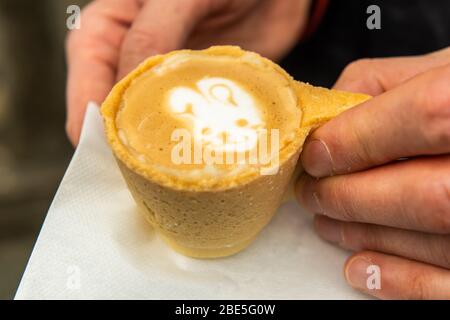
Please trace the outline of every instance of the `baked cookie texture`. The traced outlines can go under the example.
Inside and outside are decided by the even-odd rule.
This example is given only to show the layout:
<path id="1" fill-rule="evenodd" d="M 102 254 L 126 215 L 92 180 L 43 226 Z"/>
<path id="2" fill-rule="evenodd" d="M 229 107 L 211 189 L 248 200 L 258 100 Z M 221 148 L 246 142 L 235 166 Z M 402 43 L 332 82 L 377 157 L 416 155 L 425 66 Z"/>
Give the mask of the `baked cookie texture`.
<path id="1" fill-rule="evenodd" d="M 349 92 L 313 86 L 309 84 L 298 81 L 296 81 L 296 91 L 299 105 L 302 106 L 303 116 L 300 127 L 301 132 L 300 137 L 301 142 L 300 153 L 307 137 L 312 131 L 338 115 L 343 112 L 371 98 L 371 96 L 365 94 Z M 300 163 L 297 163 L 296 168 L 291 178 L 291 180 L 283 198 L 283 203 L 294 198 L 294 188 L 295 182 L 303 170 Z"/>
<path id="2" fill-rule="evenodd" d="M 239 58 L 249 53 L 235 46 L 218 46 L 199 51 L 182 50 L 152 57 L 146 60 L 114 87 L 102 105 L 101 110 L 104 120 L 106 135 L 129 189 L 139 207 L 153 227 L 168 244 L 179 253 L 196 258 L 212 258 L 228 256 L 236 253 L 248 246 L 273 216 L 282 201 L 294 174 L 294 170 L 300 171 L 297 161 L 306 137 L 311 131 L 340 113 L 370 98 L 366 95 L 339 91 L 316 87 L 295 80 L 280 67 L 271 61 L 251 52 L 251 55 L 267 66 L 285 76 L 297 97 L 297 103 L 302 115 L 297 128 L 293 134 L 294 139 L 280 148 L 279 171 L 273 175 L 262 175 L 253 171 L 245 172 L 240 175 L 223 179 L 200 179 L 196 181 L 186 181 L 170 176 L 150 165 L 145 165 L 129 152 L 120 139 L 116 125 L 116 115 L 121 105 L 122 97 L 127 89 L 137 77 L 175 54 L 182 52 L 194 52 L 198 54 L 235 57 Z"/>

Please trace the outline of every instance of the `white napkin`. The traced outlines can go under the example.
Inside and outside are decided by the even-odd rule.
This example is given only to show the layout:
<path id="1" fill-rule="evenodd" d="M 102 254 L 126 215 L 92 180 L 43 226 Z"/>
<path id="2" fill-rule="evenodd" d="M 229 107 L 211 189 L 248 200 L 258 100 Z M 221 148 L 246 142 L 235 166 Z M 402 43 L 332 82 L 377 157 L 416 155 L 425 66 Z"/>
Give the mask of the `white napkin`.
<path id="1" fill-rule="evenodd" d="M 48 213 L 16 295 L 15 299 L 359 299 L 367 297 L 355 291 L 344 282 L 342 266 L 349 253 L 320 240 L 313 231 L 311 216 L 305 212 L 292 200 L 282 205 L 274 219 L 245 251 L 231 257 L 213 260 L 198 260 L 185 257 L 174 252 L 161 241 L 139 212 L 127 189 L 105 139 L 102 121 L 96 105 L 90 104 L 87 111 L 80 142 Z"/>

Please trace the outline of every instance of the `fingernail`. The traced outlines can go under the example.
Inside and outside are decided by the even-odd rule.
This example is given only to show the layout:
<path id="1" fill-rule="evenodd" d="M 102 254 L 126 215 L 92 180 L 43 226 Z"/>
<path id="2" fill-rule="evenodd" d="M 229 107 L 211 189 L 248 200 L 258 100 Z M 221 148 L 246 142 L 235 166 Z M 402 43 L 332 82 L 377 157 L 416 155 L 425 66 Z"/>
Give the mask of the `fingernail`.
<path id="1" fill-rule="evenodd" d="M 301 157 L 301 162 L 305 170 L 311 175 L 316 177 L 320 177 L 329 176 L 333 174 L 333 168 L 331 155 L 328 148 L 325 143 L 321 140 L 314 139 L 305 144 Z"/>
<path id="2" fill-rule="evenodd" d="M 296 185 L 296 194 L 298 199 L 300 203 L 306 207 L 310 211 L 314 213 L 321 214 L 323 213 L 323 210 L 320 201 L 318 192 L 315 189 L 316 179 L 311 177 L 306 174 L 302 174 L 299 178 Z"/>
<path id="3" fill-rule="evenodd" d="M 346 267 L 345 274 L 346 279 L 349 284 L 353 287 L 358 289 L 367 290 L 367 280 L 370 275 L 368 272 L 369 267 L 373 264 L 369 259 L 363 256 L 356 256 L 349 261 Z"/>
<path id="4" fill-rule="evenodd" d="M 320 237 L 327 241 L 332 243 L 339 244 L 342 242 L 341 223 L 333 219 L 323 216 L 316 216 L 314 222 L 315 228 Z"/>

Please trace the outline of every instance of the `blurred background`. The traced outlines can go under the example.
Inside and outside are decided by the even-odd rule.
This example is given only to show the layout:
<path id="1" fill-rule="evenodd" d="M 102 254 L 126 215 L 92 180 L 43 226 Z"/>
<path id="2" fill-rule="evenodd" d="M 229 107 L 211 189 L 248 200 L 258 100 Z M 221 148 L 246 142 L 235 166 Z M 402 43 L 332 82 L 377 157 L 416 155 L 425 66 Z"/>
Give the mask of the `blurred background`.
<path id="1" fill-rule="evenodd" d="M 65 80 L 64 39 L 66 31 L 66 7 L 71 4 L 83 5 L 88 1 L 76 0 L 0 0 L 0 7 L 0 299 L 8 299 L 13 297 L 52 198 L 74 150 L 66 138 L 64 127 L 65 115 Z"/>

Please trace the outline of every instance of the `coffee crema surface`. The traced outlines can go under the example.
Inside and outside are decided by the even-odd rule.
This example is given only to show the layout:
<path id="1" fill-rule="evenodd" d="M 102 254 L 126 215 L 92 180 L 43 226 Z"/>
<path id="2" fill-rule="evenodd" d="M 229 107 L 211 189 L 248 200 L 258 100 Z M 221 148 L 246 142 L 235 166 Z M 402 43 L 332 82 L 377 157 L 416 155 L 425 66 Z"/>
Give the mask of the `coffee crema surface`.
<path id="1" fill-rule="evenodd" d="M 115 120 L 117 131 L 121 142 L 132 156 L 142 165 L 169 177 L 192 183 L 199 183 L 207 181 L 212 184 L 263 173 L 264 168 L 275 173 L 279 165 L 286 157 L 286 148 L 295 143 L 302 117 L 302 112 L 289 75 L 269 61 L 254 53 L 243 51 L 239 56 L 222 54 L 209 54 L 202 51 L 178 51 L 143 72 L 133 79 L 123 93 Z"/>

